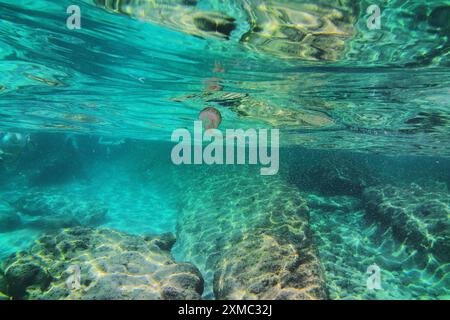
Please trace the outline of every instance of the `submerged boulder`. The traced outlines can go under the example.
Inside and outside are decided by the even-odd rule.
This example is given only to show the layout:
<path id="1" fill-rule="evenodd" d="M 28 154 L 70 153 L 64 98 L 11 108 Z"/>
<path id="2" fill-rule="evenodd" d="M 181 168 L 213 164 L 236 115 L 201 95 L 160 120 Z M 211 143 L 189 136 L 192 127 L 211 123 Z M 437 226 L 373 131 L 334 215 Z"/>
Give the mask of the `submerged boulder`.
<path id="1" fill-rule="evenodd" d="M 93 229 L 79 228 L 66 229 L 56 234 L 43 235 L 28 251 L 15 254 L 3 262 L 0 284 L 3 276 L 6 294 L 15 299 L 65 299 L 114 300 L 177 299 L 200 299 L 203 289 L 203 278 L 193 264 L 175 262 L 169 251 L 174 242 L 173 235 L 139 237 L 109 229 Z"/>
<path id="2" fill-rule="evenodd" d="M 7 293 L 12 297 L 22 297 L 26 295 L 26 291 L 30 289 L 39 290 L 45 290 L 49 285 L 51 281 L 51 276 L 40 262 L 37 257 L 18 254 L 14 263 L 7 264 L 5 268 L 4 275 L 6 282 Z"/>
<path id="3" fill-rule="evenodd" d="M 7 287 L 6 280 L 4 276 L 4 272 L 0 269 L 0 301 L 3 300 L 7 300 L 10 298 L 4 293 L 7 291 Z"/>
<path id="4" fill-rule="evenodd" d="M 22 225 L 22 222 L 19 215 L 18 216 L 17 212 L 6 203 L 2 201 L 0 201 L 0 233 L 12 231 L 18 228 Z"/>
<path id="5" fill-rule="evenodd" d="M 301 189 L 307 191 L 315 191 L 330 196 L 341 195 L 360 196 L 366 187 L 374 184 L 376 180 L 372 173 L 367 166 L 357 165 L 346 159 L 338 161 L 320 160 L 313 164 L 307 165 L 301 164 L 301 166 L 295 164 L 294 169 L 289 169 L 292 175 L 287 177 Z"/>
<path id="6" fill-rule="evenodd" d="M 197 168 L 193 170 L 190 186 L 183 194 L 182 211 L 178 219 L 176 253 L 199 267 L 207 282 L 206 297 L 220 299 L 326 299 L 327 295 L 323 273 L 312 238 L 308 220 L 309 213 L 308 208 L 295 187 L 290 186 L 278 176 L 259 176 L 259 170 L 255 166 L 239 167 L 227 166 L 226 169 L 219 167 Z M 186 176 L 186 167 L 182 173 Z"/>
<path id="7" fill-rule="evenodd" d="M 294 106 L 288 107 L 275 104 L 271 101 L 266 101 L 246 93 L 242 93 L 222 91 L 223 87 L 221 90 L 207 91 L 197 94 L 192 94 L 180 97 L 172 98 L 171 101 L 180 102 L 197 99 L 202 100 L 206 103 L 212 103 L 231 110 L 239 117 L 251 121 L 255 121 L 273 127 L 306 128 L 321 128 L 335 126 L 334 120 L 324 113 L 318 111 L 304 110 Z"/>
<path id="8" fill-rule="evenodd" d="M 77 201 L 64 195 L 60 195 L 49 192 L 29 192 L 14 198 L 9 198 L 10 205 L 21 214 L 23 223 L 27 227 L 37 228 L 47 230 L 80 226 L 97 226 L 105 222 L 108 209 L 103 203 L 94 200 L 90 200 Z"/>
<path id="9" fill-rule="evenodd" d="M 445 190 L 435 190 L 422 187 L 413 183 L 406 187 L 396 187 L 391 185 L 368 188 L 363 195 L 363 199 L 366 209 L 366 216 L 370 221 L 374 221 L 388 228 L 392 228 L 393 235 L 399 242 L 404 243 L 421 254 L 425 262 L 428 261 L 430 254 L 441 261 L 446 262 L 450 261 L 450 220 L 449 222 L 450 210 L 449 206 L 450 200 L 450 194 Z"/>
<path id="10" fill-rule="evenodd" d="M 83 166 L 80 160 L 73 154 L 66 155 L 59 155 L 58 158 L 49 160 L 43 165 L 30 174 L 29 180 L 31 185 L 36 186 L 44 186 L 62 184 L 68 181 L 73 181 L 79 179 L 86 179 L 85 173 L 83 170 Z"/>

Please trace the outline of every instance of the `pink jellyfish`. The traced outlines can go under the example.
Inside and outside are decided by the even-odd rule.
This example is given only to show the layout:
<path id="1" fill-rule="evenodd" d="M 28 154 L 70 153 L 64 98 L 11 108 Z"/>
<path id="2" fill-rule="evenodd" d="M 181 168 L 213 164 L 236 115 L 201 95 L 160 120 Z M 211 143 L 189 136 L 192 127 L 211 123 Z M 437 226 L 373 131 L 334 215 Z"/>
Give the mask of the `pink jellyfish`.
<path id="1" fill-rule="evenodd" d="M 217 129 L 220 124 L 222 120 L 221 113 L 216 108 L 212 107 L 207 107 L 201 111 L 199 115 L 199 119 L 205 124 L 205 127 L 208 131 L 208 129 Z"/>

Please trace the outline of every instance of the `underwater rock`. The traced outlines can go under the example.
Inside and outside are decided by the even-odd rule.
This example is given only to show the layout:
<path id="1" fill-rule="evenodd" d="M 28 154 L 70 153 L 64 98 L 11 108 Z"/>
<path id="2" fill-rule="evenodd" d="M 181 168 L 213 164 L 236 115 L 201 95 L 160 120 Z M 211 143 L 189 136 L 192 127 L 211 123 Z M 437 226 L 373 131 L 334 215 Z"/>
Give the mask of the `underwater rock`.
<path id="1" fill-rule="evenodd" d="M 391 185 L 368 188 L 363 195 L 363 199 L 366 210 L 366 218 L 371 221 L 375 221 L 388 228 L 392 228 L 393 234 L 397 241 L 404 243 L 416 250 L 422 255 L 425 262 L 429 260 L 429 254 L 433 254 L 438 259 L 443 262 L 450 262 L 450 222 L 448 218 L 450 215 L 450 194 L 445 190 L 428 190 L 414 183 L 406 187 L 396 187 Z"/>
<path id="2" fill-rule="evenodd" d="M 78 140 L 82 140 L 83 144 L 88 148 L 92 146 L 86 142 L 86 140 L 70 134 L 59 135 L 54 133 L 33 133 L 28 144 L 26 149 L 21 153 L 20 157 L 16 163 L 16 167 L 14 171 L 15 175 L 21 175 L 26 178 L 31 186 L 39 187 L 44 186 L 57 185 L 78 180 L 86 180 L 89 178 L 84 169 L 84 164 L 83 160 L 86 150 L 80 150 L 78 144 Z"/>
<path id="3" fill-rule="evenodd" d="M 3 232 L 8 232 L 16 229 L 21 226 L 22 222 L 19 215 L 15 212 L 5 213 L 0 212 L 0 233 Z"/>
<path id="4" fill-rule="evenodd" d="M 60 149 L 52 153 L 50 157 L 46 158 L 40 163 L 37 164 L 35 169 L 29 174 L 29 180 L 31 185 L 36 186 L 45 186 L 65 183 L 69 181 L 85 179 L 87 178 L 80 156 L 80 152 L 76 149 L 75 142 L 73 142 L 72 138 L 66 138 L 70 141 L 60 146 Z M 57 142 L 54 146 L 58 146 Z"/>
<path id="5" fill-rule="evenodd" d="M 355 195 L 359 194 L 363 191 L 364 187 L 364 183 L 359 179 L 353 179 L 352 175 L 347 175 L 341 171 L 336 169 L 325 166 L 318 165 L 313 167 L 309 170 L 305 176 L 306 179 L 301 180 L 306 183 L 310 180 L 311 184 L 314 184 L 317 189 L 322 192 L 326 194 L 346 194 Z M 348 170 L 347 173 L 351 172 L 351 170 Z"/>
<path id="6" fill-rule="evenodd" d="M 19 215 L 6 204 L 4 202 L 0 201 L 0 233 L 3 232 L 7 232 L 16 229 L 21 226 L 22 222 Z"/>
<path id="7" fill-rule="evenodd" d="M 278 176 L 260 176 L 257 168 L 249 166 L 244 169 L 227 165 L 226 169 L 221 167 L 197 168 L 192 171 L 192 178 L 190 186 L 184 193 L 177 225 L 177 244 L 173 251 L 180 254 L 184 259 L 193 263 L 201 270 L 207 283 L 206 296 L 212 298 L 213 292 L 216 299 L 326 299 L 327 295 L 321 265 L 316 253 L 308 223 L 308 208 L 295 187 L 290 186 Z M 186 176 L 186 167 L 182 173 Z"/>
<path id="8" fill-rule="evenodd" d="M 38 239 L 28 251 L 14 254 L 3 262 L 4 277 L 8 295 L 15 299 L 52 299 L 113 300 L 180 299 L 199 299 L 203 290 L 203 278 L 193 264 L 175 262 L 170 253 L 170 243 L 173 244 L 173 235 L 140 237 L 109 229 L 78 228 L 65 229 L 56 234 L 45 235 Z M 71 286 L 74 282 L 78 286 Z"/>
<path id="9" fill-rule="evenodd" d="M 154 241 L 155 245 L 157 245 L 161 250 L 170 251 L 174 245 L 176 241 L 176 236 L 172 233 L 165 233 L 158 236 L 154 235 L 146 235 L 143 240 L 150 241 Z"/>
<path id="10" fill-rule="evenodd" d="M 0 295 L 5 292 L 7 291 L 7 283 L 4 275 L 4 271 L 0 269 Z"/>
<path id="11" fill-rule="evenodd" d="M 373 183 L 374 179 L 367 171 L 362 170 L 362 168 L 351 164 L 350 162 L 339 162 L 325 161 L 316 165 L 302 167 L 295 175 L 297 178 L 294 179 L 301 189 L 306 190 L 313 190 L 328 195 L 348 195 L 357 196 L 361 195 L 365 188 Z"/>
<path id="12" fill-rule="evenodd" d="M 97 226 L 105 222 L 108 210 L 106 206 L 100 202 L 96 201 L 75 201 L 65 196 L 52 193 L 36 192 L 30 192 L 8 200 L 11 206 L 21 213 L 23 224 L 28 227 L 38 228 L 44 230 L 55 229 L 79 226 Z"/>
<path id="13" fill-rule="evenodd" d="M 60 184 L 71 180 L 75 180 L 75 178 L 85 178 L 82 170 L 82 166 L 80 162 L 74 157 L 69 156 L 64 158 L 54 160 L 48 163 L 33 174 L 29 178 L 31 185 L 36 186 L 43 186 L 56 184 Z"/>
<path id="14" fill-rule="evenodd" d="M 332 213 L 341 212 L 348 212 L 357 211 L 360 206 L 360 199 L 346 196 L 324 197 L 308 192 L 309 193 L 305 193 L 304 197 L 307 202 L 308 207 L 311 209 L 316 209 L 322 212 L 334 212 Z"/>
<path id="15" fill-rule="evenodd" d="M 48 287 L 51 281 L 51 277 L 46 270 L 44 266 L 42 266 L 36 257 L 24 256 L 23 258 L 19 253 L 14 263 L 7 263 L 4 269 L 4 278 L 6 282 L 7 294 L 12 297 L 22 297 L 25 295 L 28 288 L 32 288 L 38 290 L 43 290 Z"/>

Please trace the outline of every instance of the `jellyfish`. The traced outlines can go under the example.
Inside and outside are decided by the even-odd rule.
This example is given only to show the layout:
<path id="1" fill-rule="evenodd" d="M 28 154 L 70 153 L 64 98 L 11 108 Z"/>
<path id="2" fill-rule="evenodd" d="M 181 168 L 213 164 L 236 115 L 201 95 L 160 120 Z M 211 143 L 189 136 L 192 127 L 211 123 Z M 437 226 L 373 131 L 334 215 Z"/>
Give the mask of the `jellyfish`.
<path id="1" fill-rule="evenodd" d="M 222 120 L 221 113 L 216 108 L 212 107 L 207 107 L 201 111 L 199 115 L 199 119 L 205 124 L 205 127 L 208 131 L 208 129 L 217 129 L 220 124 Z"/>

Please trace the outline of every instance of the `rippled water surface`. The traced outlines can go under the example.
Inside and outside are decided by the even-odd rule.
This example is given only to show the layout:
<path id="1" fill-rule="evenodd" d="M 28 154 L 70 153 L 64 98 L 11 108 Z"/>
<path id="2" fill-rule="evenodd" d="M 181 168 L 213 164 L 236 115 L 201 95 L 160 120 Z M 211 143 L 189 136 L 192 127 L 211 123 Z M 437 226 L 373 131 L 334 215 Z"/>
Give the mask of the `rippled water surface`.
<path id="1" fill-rule="evenodd" d="M 342 9 L 355 25 L 341 27 L 345 30 L 340 47 L 324 37 L 323 42 L 331 42 L 323 51 L 334 55 L 310 53 L 307 45 L 296 53 L 275 45 L 268 39 L 266 45 L 243 43 L 242 39 L 249 28 L 248 17 L 263 1 L 200 1 L 193 11 L 215 10 L 236 19 L 236 27 L 227 41 L 210 34 L 190 35 L 192 27 L 176 21 L 156 20 L 147 21 L 134 10 L 131 16 L 115 13 L 89 1 L 1 1 L 1 115 L 2 127 L 103 134 L 149 139 L 168 139 L 173 128 L 189 126 L 205 103 L 201 98 L 188 100 L 183 103 L 174 102 L 173 98 L 202 93 L 212 78 L 223 87 L 223 92 L 248 93 L 252 98 L 241 113 L 222 107 L 225 128 L 266 126 L 282 128 L 285 132 L 284 143 L 319 148 L 351 149 L 424 154 L 448 155 L 448 101 L 450 76 L 448 70 L 448 8 L 445 1 L 393 1 L 383 5 L 382 29 L 368 30 L 366 24 L 365 1 L 350 10 L 350 3 Z M 81 30 L 69 30 L 66 26 L 66 8 L 74 2 L 81 7 Z M 162 4 L 162 8 L 146 9 L 174 15 L 169 5 Z M 220 64 L 226 72 L 214 73 L 214 64 Z M 257 108 L 255 100 L 265 106 Z M 286 1 L 294 7 L 297 1 Z"/>

